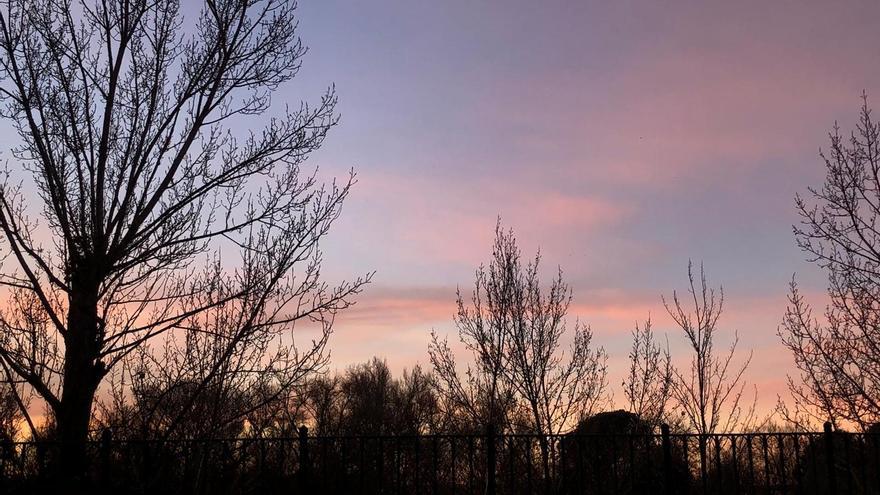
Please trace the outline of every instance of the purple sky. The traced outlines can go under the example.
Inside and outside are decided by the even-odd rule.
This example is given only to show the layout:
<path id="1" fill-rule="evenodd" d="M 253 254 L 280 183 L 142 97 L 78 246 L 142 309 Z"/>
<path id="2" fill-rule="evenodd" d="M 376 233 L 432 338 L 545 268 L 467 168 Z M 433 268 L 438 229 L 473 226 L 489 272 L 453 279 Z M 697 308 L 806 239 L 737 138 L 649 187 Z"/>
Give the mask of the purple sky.
<path id="1" fill-rule="evenodd" d="M 488 259 L 496 216 L 515 230 L 526 255 L 541 247 L 548 270 L 560 264 L 574 288 L 572 315 L 592 325 L 597 343 L 609 350 L 612 389 L 618 404 L 631 327 L 651 314 L 682 364 L 682 340 L 663 310 L 660 295 L 685 287 L 687 260 L 704 261 L 713 285 L 724 284 L 727 312 L 720 322 L 725 339 L 738 329 L 742 347 L 756 351 L 747 379 L 758 385 L 763 408 L 775 402 L 792 362 L 775 335 L 785 306 L 786 285 L 796 271 L 812 303 L 823 306 L 824 276 L 804 260 L 791 235 L 794 193 L 820 183 L 824 173 L 818 153 L 836 119 L 847 132 L 855 122 L 863 89 L 880 99 L 880 51 L 876 29 L 880 6 L 877 2 L 649 2 L 398 0 L 381 2 L 305 0 L 300 3 L 301 33 L 310 50 L 299 77 L 275 101 L 316 100 L 322 89 L 335 81 L 343 120 L 311 163 L 329 175 L 342 175 L 353 166 L 361 179 L 325 246 L 328 278 L 337 279 L 376 269 L 376 277 L 355 308 L 339 318 L 332 344 L 334 368 L 380 355 L 396 369 L 425 362 L 429 331 L 451 332 L 456 284 L 469 289 L 476 265 Z"/>

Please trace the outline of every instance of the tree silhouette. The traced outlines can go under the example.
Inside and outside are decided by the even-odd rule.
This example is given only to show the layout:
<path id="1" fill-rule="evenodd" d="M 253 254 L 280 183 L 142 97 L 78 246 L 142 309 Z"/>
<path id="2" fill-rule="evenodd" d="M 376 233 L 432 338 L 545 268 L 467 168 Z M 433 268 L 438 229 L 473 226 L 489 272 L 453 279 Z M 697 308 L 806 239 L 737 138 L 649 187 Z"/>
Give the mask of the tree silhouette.
<path id="1" fill-rule="evenodd" d="M 793 228 L 798 244 L 810 261 L 827 272 L 829 303 L 824 312 L 824 323 L 812 316 L 812 309 L 793 280 L 780 334 L 783 343 L 793 354 L 802 385 L 789 377 L 789 388 L 795 402 L 792 408 L 782 408 L 789 418 L 831 420 L 836 423 L 850 422 L 865 430 L 880 421 L 880 290 L 880 217 L 880 127 L 873 119 L 865 96 L 856 132 L 844 137 L 836 125 L 830 135 L 830 149 L 820 154 L 825 164 L 826 174 L 822 188 L 809 188 L 807 197 L 796 196 L 796 207 L 802 221 Z"/>
<path id="2" fill-rule="evenodd" d="M 468 368 L 464 380 L 459 375 L 451 348 L 433 332 L 430 354 L 443 398 L 465 412 L 471 420 L 501 428 L 519 418 L 526 424 L 516 425 L 518 430 L 538 435 L 545 477 L 549 478 L 553 446 L 547 436 L 560 434 L 573 427 L 579 419 L 590 415 L 603 399 L 606 382 L 606 354 L 602 348 L 593 349 L 591 328 L 576 321 L 572 328 L 572 343 L 565 357 L 561 340 L 567 329 L 566 318 L 572 297 L 571 288 L 563 281 L 561 268 L 548 288 L 541 287 L 539 275 L 540 254 L 524 266 L 512 231 L 505 232 L 498 221 L 492 259 L 488 267 L 479 267 L 469 307 L 459 292 L 456 322 L 461 342 L 474 356 L 474 366 Z"/>
<path id="3" fill-rule="evenodd" d="M 743 375 L 751 360 L 751 352 L 741 364 L 737 365 L 733 362 L 739 340 L 736 334 L 727 352 L 719 354 L 715 349 L 718 322 L 723 310 L 723 288 L 718 294 L 708 285 L 704 270 L 701 265 L 698 282 L 692 265 L 688 264 L 689 293 L 694 309 L 689 311 L 674 290 L 671 304 L 664 299 L 664 305 L 675 322 L 682 330 L 691 351 L 689 367 L 685 371 L 675 370 L 671 388 L 671 395 L 677 407 L 682 411 L 689 429 L 702 435 L 719 432 L 724 433 L 751 426 L 751 421 L 754 415 L 754 406 L 744 402 L 745 381 Z"/>
<path id="4" fill-rule="evenodd" d="M 671 303 L 663 299 L 666 309 L 675 322 L 683 331 L 691 353 L 689 367 L 683 372 L 674 368 L 671 395 L 676 407 L 682 412 L 684 426 L 699 435 L 698 447 L 702 480 L 707 480 L 707 436 L 716 433 L 727 433 L 752 426 L 757 395 L 750 405 L 744 402 L 745 383 L 743 375 L 751 360 L 752 353 L 738 366 L 733 361 L 739 341 L 736 332 L 732 343 L 726 353 L 718 353 L 715 349 L 718 321 L 723 311 L 723 289 L 719 290 L 717 297 L 715 290 L 709 287 L 704 269 L 701 264 L 698 283 L 691 261 L 688 265 L 689 286 L 687 290 L 693 305 L 692 311 L 679 298 L 678 293 L 674 291 Z"/>
<path id="5" fill-rule="evenodd" d="M 653 427 L 657 427 L 667 419 L 668 410 L 667 406 L 673 381 L 673 369 L 668 344 L 664 349 L 655 340 L 651 319 L 649 317 L 640 329 L 637 323 L 632 333 L 633 343 L 629 354 L 630 368 L 622 383 L 625 398 L 629 412 L 634 414 L 642 421 Z"/>
<path id="6" fill-rule="evenodd" d="M 371 360 L 349 367 L 345 372 L 331 376 L 321 375 L 310 380 L 302 397 L 304 401 L 305 421 L 311 424 L 311 430 L 320 436 L 359 435 L 375 436 L 380 435 L 415 435 L 439 433 L 439 407 L 432 374 L 423 372 L 418 364 L 411 370 L 404 370 L 401 377 L 395 379 L 384 360 L 375 357 Z"/>
<path id="7" fill-rule="evenodd" d="M 511 238 L 505 238 L 499 222 L 496 228 L 496 236 L 493 248 L 493 259 L 488 268 L 482 266 L 477 269 L 474 290 L 471 297 L 472 308 L 468 307 L 461 290 L 457 290 L 457 312 L 454 319 L 460 340 L 473 357 L 473 363 L 467 365 L 464 380 L 460 375 L 454 352 L 445 338 L 441 339 L 437 333 L 432 331 L 429 355 L 448 417 L 465 418 L 465 424 L 472 428 L 481 429 L 491 424 L 499 428 L 506 427 L 514 405 L 514 392 L 510 383 L 505 378 L 505 369 L 510 346 L 509 337 L 513 312 L 513 278 L 518 267 L 519 257 Z"/>
<path id="8" fill-rule="evenodd" d="M 67 466 L 80 464 L 96 390 L 110 371 L 149 342 L 166 341 L 154 347 L 181 345 L 182 335 L 211 335 L 210 364 L 196 379 L 181 411 L 212 385 L 241 345 L 282 336 L 303 319 L 317 323 L 319 336 L 303 354 L 293 353 L 290 339 L 281 342 L 291 353 L 275 363 L 292 371 L 319 366 L 335 312 L 347 306 L 369 277 L 333 287 L 321 280 L 319 242 L 337 216 L 354 180 L 322 187 L 315 174 L 302 171 L 303 161 L 319 147 L 336 120 L 334 91 L 330 89 L 314 107 L 306 104 L 255 123 L 253 118 L 269 111 L 272 92 L 297 74 L 305 49 L 296 35 L 295 4 L 280 0 L 206 0 L 200 13 L 186 26 L 177 1 L 114 0 L 93 2 L 7 0 L 0 9 L 0 92 L 4 104 L 2 115 L 12 123 L 20 138 L 0 191 L 0 226 L 6 249 L 0 282 L 10 290 L 10 301 L 1 314 L 0 362 L 16 377 L 26 382 L 51 408 Z M 237 119 L 255 131 L 237 132 L 228 124 Z M 184 351 L 179 360 L 202 359 Z"/>
<path id="9" fill-rule="evenodd" d="M 186 332 L 182 342 L 168 342 L 158 351 L 142 349 L 109 377 L 110 390 L 109 398 L 97 400 L 98 410 L 97 419 L 102 426 L 111 427 L 116 437 L 143 440 L 195 439 L 229 438 L 249 434 L 257 436 L 265 432 L 277 432 L 289 427 L 289 407 L 302 383 L 318 369 L 304 365 L 315 358 L 309 357 L 295 365 L 286 361 L 290 349 L 283 346 L 273 350 L 267 349 L 276 341 L 268 339 L 263 343 L 246 340 L 234 347 L 222 363 L 218 363 L 217 350 L 223 348 L 223 333 L 191 333 Z M 220 369 L 218 373 L 211 374 L 212 369 Z"/>

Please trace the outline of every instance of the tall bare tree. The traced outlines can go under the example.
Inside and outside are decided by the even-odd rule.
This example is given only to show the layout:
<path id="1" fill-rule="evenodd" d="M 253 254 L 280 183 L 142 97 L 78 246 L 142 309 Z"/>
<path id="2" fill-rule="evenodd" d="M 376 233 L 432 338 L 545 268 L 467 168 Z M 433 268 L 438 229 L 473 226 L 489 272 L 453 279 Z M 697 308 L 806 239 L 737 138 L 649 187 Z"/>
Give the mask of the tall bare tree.
<path id="1" fill-rule="evenodd" d="M 793 280 L 787 309 L 780 330 L 781 341 L 792 351 L 799 374 L 799 380 L 789 378 L 789 387 L 795 402 L 790 415 L 850 424 L 865 429 L 880 422 L 880 126 L 874 120 L 865 97 L 856 131 L 845 137 L 836 125 L 830 134 L 830 149 L 819 153 L 827 170 L 822 188 L 809 188 L 807 197 L 796 196 L 796 208 L 802 221 L 793 228 L 798 245 L 808 256 L 808 260 L 827 272 L 829 303 L 825 309 L 823 322 L 813 316 L 811 307 Z"/>
<path id="2" fill-rule="evenodd" d="M 304 160 L 318 148 L 337 119 L 332 88 L 314 106 L 303 104 L 266 118 L 273 92 L 296 75 L 306 50 L 296 35 L 295 3 L 282 0 L 205 0 L 194 19 L 183 19 L 178 1 L 116 0 L 5 0 L 0 7 L 0 90 L 4 104 L 2 112 L 21 138 L 0 189 L 0 220 L 5 262 L 0 280 L 11 292 L 12 303 L 1 310 L 0 362 L 39 394 L 52 411 L 67 464 L 77 463 L 87 434 L 96 391 L 109 371 L 150 341 L 186 331 L 219 335 L 210 367 L 196 380 L 195 391 L 208 388 L 241 343 L 291 330 L 295 322 L 311 319 L 326 336 L 335 313 L 348 305 L 367 278 L 331 287 L 321 280 L 319 242 L 337 216 L 353 182 L 320 186 L 315 174 L 301 170 Z M 235 118 L 254 131 L 239 132 L 229 125 Z"/>
<path id="3" fill-rule="evenodd" d="M 578 420 L 590 415 L 605 396 L 607 358 L 603 349 L 592 347 L 592 333 L 589 327 L 577 322 L 569 328 L 566 318 L 572 298 L 571 288 L 563 281 L 561 268 L 548 287 L 542 287 L 539 278 L 540 254 L 524 266 L 521 262 L 521 254 L 512 231 L 505 231 L 498 222 L 492 260 L 487 268 L 481 266 L 477 271 L 475 288 L 471 299 L 473 307 L 467 307 L 459 292 L 457 324 L 461 341 L 474 356 L 475 367 L 467 369 L 465 381 L 460 378 L 450 346 L 433 334 L 430 355 L 444 397 L 474 414 L 479 404 L 501 404 L 505 408 L 489 409 L 489 415 L 475 416 L 477 420 L 511 421 L 513 412 L 526 423 L 514 426 L 539 435 L 545 474 L 549 477 L 550 444 L 545 439 L 575 426 Z M 570 328 L 572 341 L 566 356 L 562 339 Z"/>
<path id="4" fill-rule="evenodd" d="M 437 333 L 432 331 L 429 355 L 449 417 L 464 417 L 471 426 L 484 427 L 490 424 L 502 429 L 507 425 L 515 402 L 512 386 L 505 376 L 510 346 L 509 338 L 512 331 L 514 308 L 514 282 L 519 266 L 519 253 L 512 238 L 505 238 L 499 222 L 493 248 L 493 258 L 488 267 L 480 266 L 476 271 L 474 288 L 468 305 L 461 291 L 457 289 L 457 312 L 454 319 L 460 341 L 473 358 L 472 362 L 467 364 L 463 378 L 458 368 L 454 352 L 445 337 L 441 339 Z"/>
<path id="5" fill-rule="evenodd" d="M 656 342 L 650 316 L 641 328 L 637 323 L 632 333 L 633 342 L 629 355 L 630 365 L 629 372 L 624 378 L 622 385 L 629 412 L 634 413 L 641 421 L 655 428 L 666 421 L 668 412 L 667 406 L 673 381 L 673 369 L 668 344 L 664 347 Z"/>
<path id="6" fill-rule="evenodd" d="M 715 290 L 709 287 L 702 264 L 697 282 L 692 263 L 688 262 L 689 298 L 693 304 L 692 309 L 679 298 L 678 293 L 674 291 L 671 303 L 663 297 L 663 303 L 670 315 L 683 332 L 691 352 L 689 367 L 683 372 L 674 368 L 671 394 L 676 408 L 681 411 L 685 428 L 700 434 L 698 444 L 702 479 L 707 477 L 707 435 L 720 432 L 727 433 L 737 430 L 746 430 L 752 427 L 757 396 L 750 405 L 744 397 L 746 383 L 743 376 L 751 360 L 752 352 L 739 366 L 733 362 L 739 340 L 736 332 L 727 352 L 716 353 L 715 347 L 718 321 L 723 311 L 723 289 L 719 289 L 717 296 Z"/>
<path id="7" fill-rule="evenodd" d="M 683 332 L 691 352 L 689 366 L 683 371 L 675 369 L 671 389 L 672 398 L 685 417 L 687 425 L 691 430 L 702 435 L 720 432 L 725 433 L 749 427 L 754 416 L 754 401 L 750 405 L 744 396 L 746 383 L 743 376 L 751 360 L 751 351 L 741 364 L 734 364 L 739 339 L 736 333 L 727 351 L 719 353 L 715 348 L 719 319 L 722 313 L 724 299 L 723 288 L 716 293 L 708 284 L 704 269 L 701 264 L 698 281 L 693 269 L 693 263 L 688 263 L 688 298 L 694 304 L 690 310 L 674 290 L 671 302 L 663 300 L 666 310 Z"/>

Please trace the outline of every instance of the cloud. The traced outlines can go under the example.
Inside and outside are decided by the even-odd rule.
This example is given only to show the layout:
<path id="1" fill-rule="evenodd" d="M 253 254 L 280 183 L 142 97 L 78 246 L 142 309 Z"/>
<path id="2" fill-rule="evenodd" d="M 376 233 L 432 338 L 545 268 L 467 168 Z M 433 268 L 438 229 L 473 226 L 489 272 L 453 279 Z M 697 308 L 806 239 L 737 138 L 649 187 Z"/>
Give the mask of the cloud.
<path id="1" fill-rule="evenodd" d="M 813 157 L 834 119 L 855 118 L 861 90 L 878 80 L 877 64 L 862 64 L 853 60 L 857 39 L 836 37 L 823 44 L 806 35 L 826 30 L 816 19 L 799 15 L 789 16 L 781 25 L 737 11 L 721 15 L 717 10 L 694 7 L 674 11 L 690 21 L 676 20 L 673 32 L 668 31 L 629 50 L 611 49 L 617 58 L 598 70 L 588 64 L 551 67 L 540 71 L 529 71 L 509 79 L 500 79 L 472 116 L 482 124 L 500 129 L 495 131 L 514 151 L 510 157 L 541 157 L 543 166 L 534 169 L 535 180 L 548 181 L 548 174 L 568 183 L 572 181 L 606 187 L 621 186 L 655 189 L 684 187 L 697 183 L 729 180 L 762 171 L 772 159 L 774 168 L 795 172 L 800 157 Z M 670 12 L 658 12 L 657 26 L 671 29 Z M 761 9 L 769 19 L 784 15 L 783 9 Z M 608 35 L 602 42 L 619 42 L 616 36 Z M 647 33 L 631 32 L 636 38 Z M 610 57 L 605 51 L 595 57 Z"/>
<path id="2" fill-rule="evenodd" d="M 416 324 L 429 324 L 441 320 L 450 319 L 455 309 L 455 287 L 371 287 L 358 299 L 357 303 L 339 316 L 339 322 L 348 327 L 354 327 L 363 325 L 392 327 L 399 326 L 410 326 Z"/>
<path id="3" fill-rule="evenodd" d="M 394 220 L 380 225 L 373 222 L 373 232 L 361 232 L 369 237 L 380 237 L 386 248 L 403 257 L 414 257 L 436 261 L 475 264 L 490 247 L 496 216 L 502 216 L 505 226 L 512 226 L 515 231 L 541 235 L 523 236 L 551 240 L 555 234 L 570 229 L 593 232 L 612 226 L 626 218 L 633 211 L 628 205 L 597 195 L 574 195 L 513 179 L 472 178 L 465 180 L 372 172 L 363 175 L 356 194 L 365 199 L 361 206 L 370 216 L 394 211 Z"/>

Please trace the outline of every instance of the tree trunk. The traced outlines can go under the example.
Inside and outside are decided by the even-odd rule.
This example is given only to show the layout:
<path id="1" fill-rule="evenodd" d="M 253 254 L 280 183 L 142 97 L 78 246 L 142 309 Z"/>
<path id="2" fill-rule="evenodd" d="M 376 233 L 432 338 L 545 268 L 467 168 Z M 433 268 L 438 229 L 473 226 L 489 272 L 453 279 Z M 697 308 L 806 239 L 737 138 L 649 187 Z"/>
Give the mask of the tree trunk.
<path id="1" fill-rule="evenodd" d="M 65 345 L 65 359 L 63 375 L 63 388 L 59 406 L 56 412 L 57 433 L 60 444 L 60 474 L 69 481 L 80 480 L 84 477 L 88 462 L 86 448 L 92 407 L 97 388 L 103 375 L 103 365 L 99 359 L 102 331 L 97 311 L 97 284 L 72 283 L 69 301 L 67 332 L 64 339 Z"/>
<path id="2" fill-rule="evenodd" d="M 544 492 L 549 494 L 551 491 L 552 476 L 550 462 L 550 448 L 548 438 L 544 433 L 539 431 L 539 445 L 541 453 L 543 476 Z"/>
<path id="3" fill-rule="evenodd" d="M 92 406 L 97 386 L 96 380 L 93 379 L 94 370 L 83 369 L 65 365 L 64 389 L 57 414 L 57 433 L 60 444 L 60 463 L 61 473 L 65 478 L 72 479 L 81 478 L 84 474 L 87 467 L 88 456 L 86 450 Z"/>

